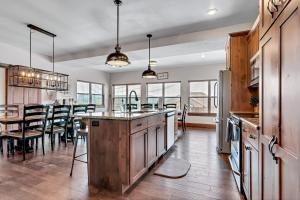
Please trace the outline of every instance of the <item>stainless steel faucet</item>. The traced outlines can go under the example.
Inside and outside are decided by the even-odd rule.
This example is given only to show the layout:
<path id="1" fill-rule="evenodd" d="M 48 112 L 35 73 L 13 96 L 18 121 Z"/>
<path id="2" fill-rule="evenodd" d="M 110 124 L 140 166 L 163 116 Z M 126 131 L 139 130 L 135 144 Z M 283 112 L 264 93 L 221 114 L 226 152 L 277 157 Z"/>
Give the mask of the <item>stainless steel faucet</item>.
<path id="1" fill-rule="evenodd" d="M 129 93 L 129 106 L 128 110 L 130 114 L 132 109 L 131 104 L 131 96 L 133 92 L 135 96 L 135 101 L 138 101 L 138 97 L 136 92 L 133 90 Z"/>

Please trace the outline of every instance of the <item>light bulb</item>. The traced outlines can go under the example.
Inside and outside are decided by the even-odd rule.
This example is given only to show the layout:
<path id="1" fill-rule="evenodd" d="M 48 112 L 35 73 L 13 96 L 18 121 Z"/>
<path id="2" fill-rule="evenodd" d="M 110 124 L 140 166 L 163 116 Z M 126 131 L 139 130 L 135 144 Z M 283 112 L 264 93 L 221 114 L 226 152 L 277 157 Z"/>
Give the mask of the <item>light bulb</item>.
<path id="1" fill-rule="evenodd" d="M 38 74 L 35 76 L 38 78 L 40 78 L 40 75 Z"/>
<path id="2" fill-rule="evenodd" d="M 24 71 L 22 71 L 21 74 L 23 76 L 25 76 L 26 75 Z"/>

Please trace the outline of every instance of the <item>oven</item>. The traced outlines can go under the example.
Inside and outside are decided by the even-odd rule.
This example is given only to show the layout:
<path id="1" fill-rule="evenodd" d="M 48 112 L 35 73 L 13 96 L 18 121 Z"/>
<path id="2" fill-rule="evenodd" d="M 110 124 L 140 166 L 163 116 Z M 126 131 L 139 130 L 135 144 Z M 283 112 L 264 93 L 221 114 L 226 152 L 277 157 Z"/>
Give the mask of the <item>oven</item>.
<path id="1" fill-rule="evenodd" d="M 241 121 L 238 117 L 232 116 L 231 117 L 227 119 L 227 140 L 231 142 L 231 155 L 229 156 L 229 160 L 233 173 L 236 182 L 238 187 L 239 191 L 241 191 L 241 184 L 242 186 L 241 177 L 241 151 Z"/>

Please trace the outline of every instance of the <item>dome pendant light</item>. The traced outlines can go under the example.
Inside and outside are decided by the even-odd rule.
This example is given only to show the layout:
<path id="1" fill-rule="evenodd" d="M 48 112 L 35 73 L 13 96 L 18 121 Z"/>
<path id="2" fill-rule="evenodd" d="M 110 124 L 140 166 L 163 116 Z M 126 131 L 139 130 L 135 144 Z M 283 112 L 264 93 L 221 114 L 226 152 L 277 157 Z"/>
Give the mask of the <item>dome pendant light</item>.
<path id="1" fill-rule="evenodd" d="M 150 47 L 150 41 L 152 36 L 153 35 L 149 34 L 147 36 L 149 39 L 149 58 L 148 69 L 143 72 L 142 76 L 143 78 L 152 79 L 156 78 L 157 76 L 155 72 L 156 71 L 151 70 L 151 66 L 150 53 L 150 49 L 151 45 Z"/>
<path id="2" fill-rule="evenodd" d="M 113 66 L 121 67 L 126 66 L 129 64 L 130 64 L 128 57 L 125 54 L 121 53 L 121 47 L 119 44 L 119 8 L 122 3 L 122 1 L 120 0 L 114 0 L 114 2 L 117 7 L 117 44 L 115 48 L 115 52 L 108 55 L 106 62 L 106 64 Z"/>

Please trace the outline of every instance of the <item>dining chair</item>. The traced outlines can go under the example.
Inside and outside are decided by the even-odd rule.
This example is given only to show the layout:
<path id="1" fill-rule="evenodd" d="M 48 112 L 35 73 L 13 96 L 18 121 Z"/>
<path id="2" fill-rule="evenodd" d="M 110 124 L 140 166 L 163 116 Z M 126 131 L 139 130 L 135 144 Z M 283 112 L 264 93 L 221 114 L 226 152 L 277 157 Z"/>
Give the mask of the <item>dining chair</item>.
<path id="1" fill-rule="evenodd" d="M 176 109 L 177 108 L 177 104 L 164 104 L 164 108 L 172 108 Z"/>
<path id="2" fill-rule="evenodd" d="M 68 127 L 68 133 L 72 134 L 71 135 L 71 139 L 73 144 L 74 144 L 74 138 L 75 132 L 79 127 L 80 129 L 80 124 L 81 118 L 74 116 L 77 114 L 82 114 L 87 112 L 87 105 L 73 105 L 73 112 L 72 110 L 73 117 Z M 86 138 L 84 137 L 80 137 L 84 139 Z"/>
<path id="3" fill-rule="evenodd" d="M 22 146 L 23 160 L 25 160 L 26 148 L 25 150 L 26 141 L 34 139 L 37 139 L 42 138 L 42 145 L 43 155 L 45 155 L 44 143 L 44 139 L 45 131 L 47 120 L 49 110 L 49 106 L 41 105 L 35 105 L 31 106 L 24 106 L 23 123 L 21 132 L 20 130 L 16 131 L 11 131 L 7 132 L 7 137 L 11 139 L 21 140 L 22 142 Z M 37 145 L 36 143 L 36 147 L 37 149 Z"/>
<path id="4" fill-rule="evenodd" d="M 184 132 L 186 132 L 186 122 L 187 108 L 188 108 L 186 104 L 185 104 L 183 108 L 183 110 L 181 114 L 180 118 L 178 118 L 178 122 L 181 122 L 182 130 Z"/>
<path id="5" fill-rule="evenodd" d="M 10 105 L 4 104 L 6 105 L 0 105 L 0 117 L 3 116 L 3 117 L 10 116 L 19 116 L 19 106 L 17 105 Z M 10 130 L 12 129 L 12 125 L 8 125 L 10 126 L 0 124 L 0 152 L 3 153 L 3 140 L 6 136 L 6 133 Z M 9 146 L 9 141 L 8 144 Z"/>
<path id="6" fill-rule="evenodd" d="M 47 128 L 45 132 L 45 133 L 50 135 L 51 149 L 54 150 L 55 136 L 56 135 L 58 135 L 59 139 L 58 139 L 60 144 L 61 133 L 66 134 L 67 134 L 67 128 L 70 116 L 70 114 L 71 106 L 67 105 L 54 105 L 52 109 L 52 115 L 50 118 L 50 124 Z M 65 137 L 65 146 L 67 146 L 67 137 Z"/>
<path id="7" fill-rule="evenodd" d="M 96 111 L 96 104 L 88 104 L 86 107 L 86 112 L 88 113 L 92 113 Z"/>
<path id="8" fill-rule="evenodd" d="M 130 107 L 131 109 L 132 110 L 137 110 L 138 109 L 138 105 L 136 104 L 126 104 L 126 107 L 128 111 Z"/>
<path id="9" fill-rule="evenodd" d="M 151 104 L 146 103 L 148 104 L 141 104 L 141 108 L 144 109 L 152 109 L 153 107 L 153 105 Z"/>
<path id="10" fill-rule="evenodd" d="M 72 176 L 74 166 L 74 162 L 77 161 L 85 163 L 89 163 L 87 161 L 83 161 L 83 160 L 77 158 L 87 155 L 87 159 L 88 157 L 88 139 L 85 141 L 87 141 L 86 148 L 86 153 L 84 153 L 77 155 L 77 150 L 78 140 L 81 136 L 81 138 L 85 138 L 88 137 L 88 128 L 84 122 L 80 121 L 80 125 L 76 130 L 76 134 L 74 148 L 73 152 L 72 163 L 71 167 L 70 176 Z"/>

